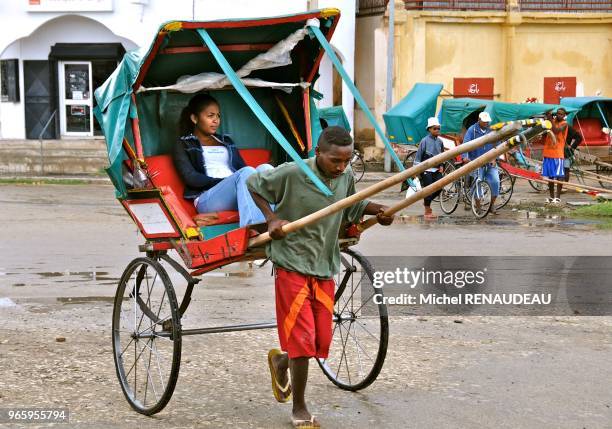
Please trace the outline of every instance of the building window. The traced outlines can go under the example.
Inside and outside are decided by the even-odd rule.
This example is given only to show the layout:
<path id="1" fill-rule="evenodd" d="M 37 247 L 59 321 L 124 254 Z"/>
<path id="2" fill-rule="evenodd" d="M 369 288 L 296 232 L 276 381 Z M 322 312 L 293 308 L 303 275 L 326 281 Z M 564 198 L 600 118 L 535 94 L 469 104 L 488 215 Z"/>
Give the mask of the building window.
<path id="1" fill-rule="evenodd" d="M 17 59 L 10 59 L 8 60 L 0 60 L 0 101 L 5 102 L 19 102 L 19 63 Z"/>

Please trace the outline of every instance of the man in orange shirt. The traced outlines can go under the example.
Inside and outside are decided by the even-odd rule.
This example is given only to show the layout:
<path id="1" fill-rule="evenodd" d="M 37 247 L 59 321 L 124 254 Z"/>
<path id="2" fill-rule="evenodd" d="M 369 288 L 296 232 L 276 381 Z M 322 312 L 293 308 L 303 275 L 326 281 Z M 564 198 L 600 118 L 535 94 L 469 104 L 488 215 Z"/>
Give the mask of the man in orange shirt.
<path id="1" fill-rule="evenodd" d="M 562 181 L 565 175 L 564 168 L 564 151 L 568 128 L 567 122 L 565 121 L 566 113 L 565 108 L 559 108 L 556 113 L 556 117 L 552 122 L 552 131 L 556 139 L 549 135 L 546 136 L 544 144 L 543 157 L 542 176 L 554 180 Z M 548 203 L 553 203 L 557 204 L 561 202 L 560 197 L 562 187 L 561 183 L 557 184 L 555 196 L 555 183 L 548 183 L 550 197 L 545 201 Z"/>

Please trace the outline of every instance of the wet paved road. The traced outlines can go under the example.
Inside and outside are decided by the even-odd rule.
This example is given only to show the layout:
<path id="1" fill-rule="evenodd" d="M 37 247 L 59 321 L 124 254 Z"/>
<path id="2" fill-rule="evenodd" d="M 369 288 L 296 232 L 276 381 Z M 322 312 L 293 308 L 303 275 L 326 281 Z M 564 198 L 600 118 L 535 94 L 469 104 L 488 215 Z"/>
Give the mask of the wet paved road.
<path id="1" fill-rule="evenodd" d="M 265 353 L 277 341 L 273 330 L 185 338 L 179 386 L 165 411 L 150 419 L 132 412 L 123 397 L 115 375 L 110 339 L 111 300 L 118 277 L 129 261 L 138 255 L 136 250 L 141 238 L 107 186 L 5 186 L 0 188 L 0 406 L 67 406 L 72 411 L 71 424 L 57 427 L 257 427 L 288 427 L 289 406 L 276 404 L 270 392 Z M 326 427 L 407 427 L 610 428 L 612 420 L 612 366 L 612 317 L 461 317 L 430 317 L 426 318 L 394 317 L 391 321 L 391 341 L 384 369 L 375 384 L 358 394 L 339 391 L 314 366 L 308 394 L 313 400 L 312 407 Z M 407 210 L 405 223 L 369 231 L 358 248 L 366 255 L 611 255 L 611 231 L 590 223 L 554 219 L 528 218 L 518 213 L 491 219 L 480 225 L 461 213 L 434 223 L 421 221 L 419 207 Z M 273 315 L 272 281 L 267 267 L 253 271 L 250 277 L 216 275 L 205 278 L 184 321 L 192 326 L 271 319 Z M 240 272 L 245 267 L 229 267 L 227 272 Z M 389 193 L 382 198 L 390 201 L 399 195 Z M 58 335 L 67 341 L 56 342 Z"/>

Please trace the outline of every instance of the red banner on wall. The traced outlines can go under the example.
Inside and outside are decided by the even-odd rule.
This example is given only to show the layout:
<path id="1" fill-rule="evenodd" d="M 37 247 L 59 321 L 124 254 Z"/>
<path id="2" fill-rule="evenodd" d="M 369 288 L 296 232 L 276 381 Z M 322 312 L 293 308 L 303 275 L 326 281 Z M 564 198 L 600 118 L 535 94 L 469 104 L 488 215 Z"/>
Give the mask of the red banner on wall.
<path id="1" fill-rule="evenodd" d="M 494 78 L 454 78 L 453 83 L 453 94 L 455 98 L 465 97 L 485 99 L 494 99 Z"/>
<path id="2" fill-rule="evenodd" d="M 576 96 L 576 77 L 544 77 L 544 103 L 551 104 L 558 104 L 561 97 L 572 97 Z"/>

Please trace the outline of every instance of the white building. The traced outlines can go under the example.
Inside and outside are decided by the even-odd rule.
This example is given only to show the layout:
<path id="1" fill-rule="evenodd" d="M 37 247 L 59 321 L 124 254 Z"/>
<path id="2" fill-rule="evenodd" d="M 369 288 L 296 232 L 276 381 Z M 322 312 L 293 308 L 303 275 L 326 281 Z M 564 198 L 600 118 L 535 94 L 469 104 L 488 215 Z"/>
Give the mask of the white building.
<path id="1" fill-rule="evenodd" d="M 2 85 L 0 104 L 0 139 L 38 139 L 45 126 L 44 139 L 92 138 L 101 134 L 92 114 L 93 90 L 107 79 L 125 51 L 149 45 L 161 23 L 171 20 L 209 20 L 229 18 L 271 16 L 303 12 L 309 9 L 335 7 L 341 10 L 342 17 L 331 42 L 352 78 L 354 67 L 355 25 L 355 0 L 257 0 L 229 0 L 223 1 L 196 0 L 1 0 L 0 15 L 3 27 L 0 37 L 0 78 Z M 320 103 L 321 107 L 330 106 L 340 99 L 351 122 L 353 117 L 353 99 L 348 91 L 341 91 L 337 78 L 333 77 L 330 60 L 326 59 L 321 66 L 321 75 L 316 88 L 326 96 Z"/>

